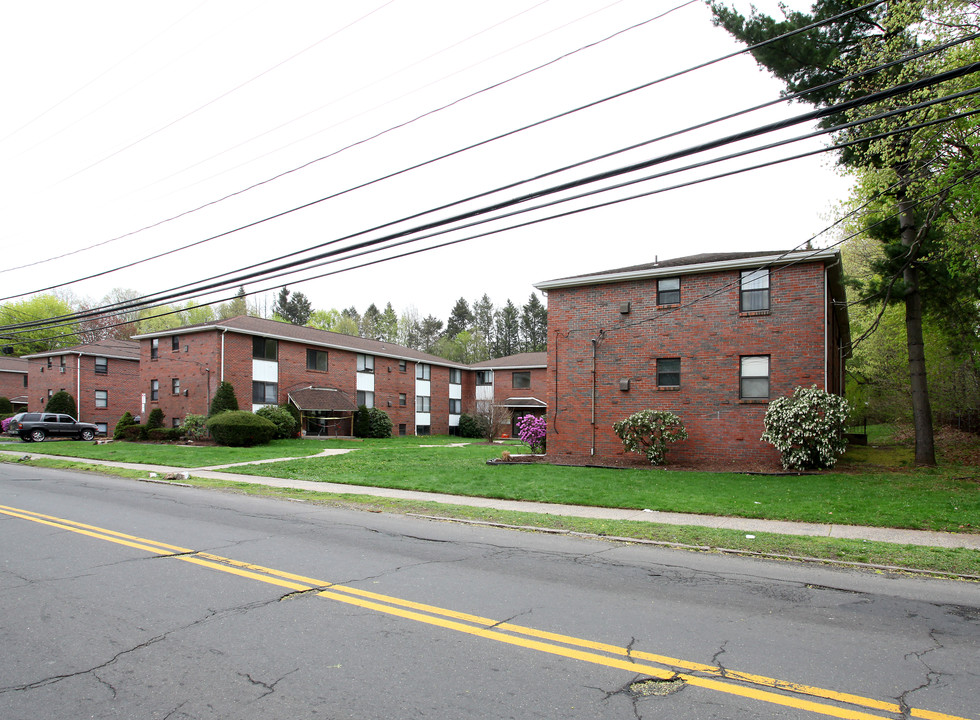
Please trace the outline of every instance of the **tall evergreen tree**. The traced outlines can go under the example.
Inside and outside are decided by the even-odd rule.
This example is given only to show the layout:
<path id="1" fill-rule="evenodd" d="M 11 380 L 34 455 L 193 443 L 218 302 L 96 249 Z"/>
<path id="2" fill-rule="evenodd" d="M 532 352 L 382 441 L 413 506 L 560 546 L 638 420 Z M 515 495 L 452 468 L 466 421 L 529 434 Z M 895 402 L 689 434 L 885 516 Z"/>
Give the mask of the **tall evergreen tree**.
<path id="1" fill-rule="evenodd" d="M 295 292 L 290 297 L 290 291 L 284 286 L 280 290 L 273 308 L 274 315 L 288 322 L 298 325 L 306 325 L 312 313 L 312 305 L 303 293 Z"/>
<path id="2" fill-rule="evenodd" d="M 380 339 L 386 342 L 393 343 L 397 342 L 398 336 L 398 316 L 395 312 L 390 302 L 385 305 L 385 309 L 380 315 L 377 322 L 377 334 Z"/>
<path id="3" fill-rule="evenodd" d="M 451 312 L 446 324 L 445 335 L 450 339 L 454 337 L 459 333 L 470 329 L 473 323 L 474 317 L 466 300 L 461 297 L 456 302 Z"/>
<path id="4" fill-rule="evenodd" d="M 476 362 L 492 358 L 491 350 L 493 345 L 494 321 L 494 306 L 486 293 L 478 300 L 473 302 L 472 307 L 473 319 L 473 325 L 478 342 Z"/>
<path id="5" fill-rule="evenodd" d="M 517 308 L 509 298 L 504 307 L 495 314 L 494 347 L 494 357 L 502 357 L 518 353 L 521 349 L 520 334 L 520 314 Z"/>
<path id="6" fill-rule="evenodd" d="M 527 352 L 538 352 L 546 349 L 547 333 L 547 310 L 538 298 L 536 293 L 532 292 L 527 304 L 523 306 L 520 320 L 523 349 Z"/>
<path id="7" fill-rule="evenodd" d="M 443 322 L 430 314 L 423 319 L 420 325 L 419 330 L 420 350 L 427 352 L 431 352 L 434 346 L 436 339 L 438 338 L 443 327 Z"/>

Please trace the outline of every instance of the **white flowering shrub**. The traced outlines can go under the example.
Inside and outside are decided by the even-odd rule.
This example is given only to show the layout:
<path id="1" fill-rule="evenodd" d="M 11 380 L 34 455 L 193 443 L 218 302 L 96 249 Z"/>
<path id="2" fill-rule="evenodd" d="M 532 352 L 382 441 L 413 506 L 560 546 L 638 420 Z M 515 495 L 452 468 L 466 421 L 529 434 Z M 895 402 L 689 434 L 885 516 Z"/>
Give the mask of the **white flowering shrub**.
<path id="1" fill-rule="evenodd" d="M 614 424 L 612 429 L 622 441 L 626 451 L 643 453 L 652 464 L 659 465 L 664 463 L 668 443 L 688 438 L 688 434 L 680 418 L 670 411 L 642 410 Z"/>
<path id="2" fill-rule="evenodd" d="M 808 388 L 797 387 L 792 396 L 779 397 L 770 403 L 764 419 L 765 430 L 761 439 L 772 444 L 780 453 L 784 469 L 795 469 L 832 468 L 846 449 L 847 442 L 844 436 L 844 427 L 850 411 L 847 401 L 842 397 L 814 387 Z"/>

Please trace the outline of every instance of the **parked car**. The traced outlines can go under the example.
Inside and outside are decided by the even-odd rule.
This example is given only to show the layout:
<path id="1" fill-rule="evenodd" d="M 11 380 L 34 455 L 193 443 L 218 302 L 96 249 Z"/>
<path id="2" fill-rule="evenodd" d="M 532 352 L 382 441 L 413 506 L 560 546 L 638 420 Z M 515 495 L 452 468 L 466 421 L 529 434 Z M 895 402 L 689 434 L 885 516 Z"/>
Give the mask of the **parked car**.
<path id="1" fill-rule="evenodd" d="M 98 431 L 97 425 L 79 422 L 69 415 L 50 413 L 35 413 L 29 412 L 13 415 L 7 430 L 8 435 L 18 437 L 27 442 L 42 442 L 46 437 L 59 438 L 70 438 L 89 441 L 94 439 Z"/>

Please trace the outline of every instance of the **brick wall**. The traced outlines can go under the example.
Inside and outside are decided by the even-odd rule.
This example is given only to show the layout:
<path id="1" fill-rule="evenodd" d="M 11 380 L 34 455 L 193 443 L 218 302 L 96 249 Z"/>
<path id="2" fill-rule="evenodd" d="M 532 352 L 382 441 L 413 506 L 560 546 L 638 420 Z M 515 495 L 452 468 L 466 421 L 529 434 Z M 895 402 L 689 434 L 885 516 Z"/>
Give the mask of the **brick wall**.
<path id="1" fill-rule="evenodd" d="M 175 418 L 181 420 L 188 414 L 207 415 L 211 401 L 220 381 L 220 332 L 205 332 L 175 335 L 178 339 L 177 350 L 173 348 L 172 336 L 159 338 L 159 346 L 156 359 L 151 357 L 151 340 L 141 340 L 140 381 L 140 392 L 146 394 L 146 404 L 141 417 L 144 424 L 153 408 L 160 408 L 164 414 L 164 426 L 171 427 Z M 248 394 L 244 399 L 236 386 L 236 395 L 241 406 L 249 409 L 245 402 L 250 402 L 251 388 L 249 383 Z M 156 400 L 152 400 L 152 380 L 158 380 L 159 392 Z M 179 393 L 174 393 L 174 380 L 179 381 Z M 251 344 L 248 351 L 251 356 Z"/>
<path id="2" fill-rule="evenodd" d="M 667 462 L 692 463 L 703 461 L 750 464 L 775 462 L 779 457 L 769 444 L 760 441 L 767 402 L 739 400 L 740 356 L 767 354 L 770 358 L 770 398 L 788 394 L 797 386 L 825 386 L 825 323 L 824 272 L 822 263 L 807 263 L 771 272 L 771 310 L 766 313 L 739 313 L 738 270 L 681 276 L 681 305 L 657 307 L 655 279 L 549 290 L 548 454 L 589 454 L 594 443 L 596 457 L 623 455 L 622 445 L 610 426 L 641 409 L 668 410 L 679 415 L 688 429 L 689 439 L 669 446 Z M 680 388 L 657 388 L 657 358 L 681 358 Z M 683 304 L 707 294 L 711 297 L 688 307 Z M 622 302 L 630 302 L 629 313 L 620 313 Z M 595 351 L 595 379 L 593 384 L 593 339 Z M 621 381 L 628 381 L 628 390 L 621 389 Z M 593 385 L 595 394 L 593 427 Z"/>
<path id="3" fill-rule="evenodd" d="M 28 396 L 29 391 L 29 387 L 25 385 L 25 380 L 28 376 L 26 372 L 5 372 L 0 372 L 0 397 L 5 397 L 12 400 L 12 399 L 24 396 Z"/>
<path id="4" fill-rule="evenodd" d="M 127 411 L 135 415 L 140 411 L 140 363 L 136 360 L 107 357 L 107 373 L 95 373 L 95 355 L 67 354 L 50 358 L 52 367 L 48 367 L 48 358 L 30 359 L 29 366 L 28 410 L 33 411 L 43 411 L 51 395 L 62 390 L 67 391 L 75 400 L 80 421 L 95 423 L 104 423 L 111 434 L 117 421 Z M 107 402 L 105 407 L 96 407 L 96 390 L 106 391 Z"/>

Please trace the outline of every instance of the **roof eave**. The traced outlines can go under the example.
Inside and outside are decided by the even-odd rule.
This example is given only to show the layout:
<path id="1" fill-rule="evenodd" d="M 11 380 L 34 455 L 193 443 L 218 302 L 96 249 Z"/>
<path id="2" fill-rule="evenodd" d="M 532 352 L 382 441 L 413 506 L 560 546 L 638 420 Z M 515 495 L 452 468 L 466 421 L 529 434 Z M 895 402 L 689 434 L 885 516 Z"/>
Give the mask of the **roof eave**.
<path id="1" fill-rule="evenodd" d="M 555 289 L 642 280 L 660 277 L 669 277 L 737 269 L 762 267 L 774 265 L 786 265 L 801 261 L 808 262 L 825 261 L 837 259 L 839 254 L 835 248 L 741 258 L 737 259 L 668 267 L 654 267 L 636 271 L 579 276 L 536 283 L 534 287 L 543 291 Z"/>

